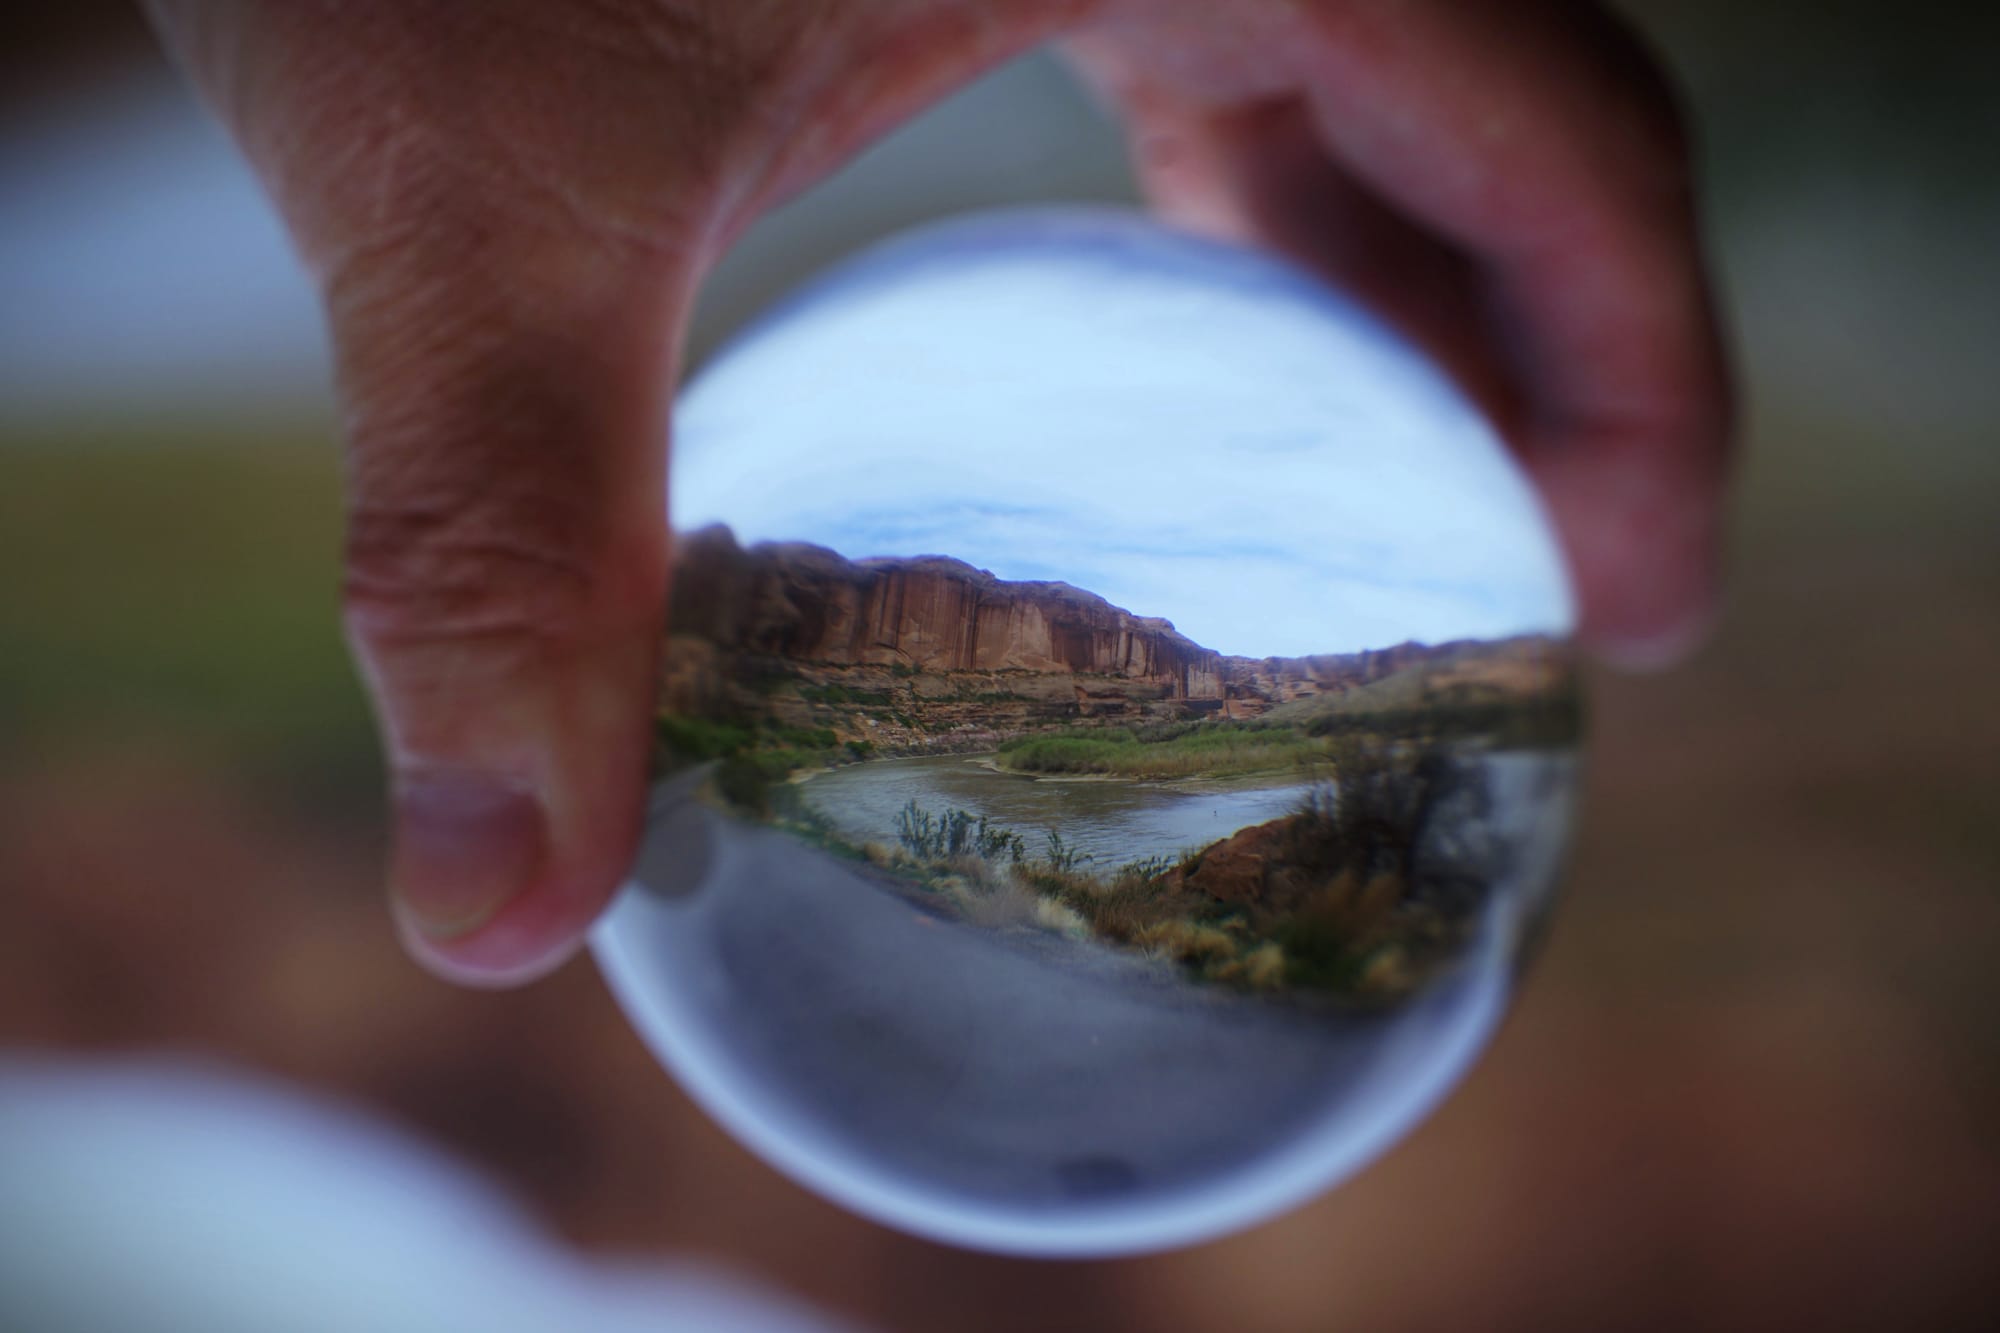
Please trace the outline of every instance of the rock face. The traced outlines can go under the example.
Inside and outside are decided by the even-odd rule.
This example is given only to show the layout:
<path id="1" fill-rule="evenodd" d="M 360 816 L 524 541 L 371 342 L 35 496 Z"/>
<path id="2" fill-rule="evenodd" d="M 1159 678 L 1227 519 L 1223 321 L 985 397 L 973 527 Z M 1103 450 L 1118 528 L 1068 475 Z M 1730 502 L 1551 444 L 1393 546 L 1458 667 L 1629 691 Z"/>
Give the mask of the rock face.
<path id="1" fill-rule="evenodd" d="M 961 561 L 940 556 L 854 562 L 824 548 L 803 544 L 763 544 L 744 551 L 727 528 L 710 526 L 683 539 L 677 563 L 671 631 L 739 652 L 835 667 L 897 666 L 923 673 L 1020 671 L 1117 678 L 1156 685 L 1170 698 L 1220 698 L 1220 655 L 1180 635 L 1167 620 L 1137 616 L 1063 582 L 1007 582 Z"/>
<path id="2" fill-rule="evenodd" d="M 1186 887 L 1224 902 L 1251 903 L 1261 900 L 1276 851 L 1298 819 L 1290 816 L 1245 828 L 1203 850 L 1196 865 L 1183 881 Z"/>
<path id="3" fill-rule="evenodd" d="M 1033 728 L 1063 723 L 1136 723 L 1195 717 L 1253 718 L 1278 705 L 1337 697 L 1419 666 L 1426 681 L 1452 681 L 1456 672 L 1466 687 L 1534 688 L 1553 660 L 1544 640 L 1405 645 L 1358 653 L 1258 659 L 1227 656 L 1189 640 L 1164 619 L 1137 615 L 1065 582 L 1009 581 L 944 555 L 853 561 L 821 546 L 771 542 L 744 549 L 726 527 L 714 526 L 678 540 L 661 706 L 670 714 L 723 719 L 753 719 L 833 731 L 841 741 L 900 751 L 984 748 Z"/>

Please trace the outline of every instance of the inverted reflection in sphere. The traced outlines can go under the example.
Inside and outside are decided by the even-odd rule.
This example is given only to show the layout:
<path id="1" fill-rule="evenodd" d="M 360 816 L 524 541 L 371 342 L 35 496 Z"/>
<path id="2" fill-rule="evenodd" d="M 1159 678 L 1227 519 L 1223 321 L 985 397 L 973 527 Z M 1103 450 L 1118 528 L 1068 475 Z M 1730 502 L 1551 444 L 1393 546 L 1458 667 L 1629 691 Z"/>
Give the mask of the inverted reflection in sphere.
<path id="1" fill-rule="evenodd" d="M 600 962 L 636 1024 L 690 1091 L 745 1141 L 797 1178 L 875 1218 L 944 1240 L 1031 1253 L 1109 1253 L 1187 1242 L 1255 1221 L 1338 1180 L 1403 1133 L 1462 1075 L 1506 1005 L 1519 955 L 1546 908 L 1567 833 L 1577 731 L 1570 597 L 1557 550 L 1529 489 L 1489 427 L 1439 372 L 1361 309 L 1275 260 L 1186 237 L 1119 213 L 1005 214 L 932 228 L 865 254 L 775 313 L 715 361 L 678 405 L 670 506 L 677 550 L 658 716 L 661 781 L 636 877 L 594 939 Z"/>

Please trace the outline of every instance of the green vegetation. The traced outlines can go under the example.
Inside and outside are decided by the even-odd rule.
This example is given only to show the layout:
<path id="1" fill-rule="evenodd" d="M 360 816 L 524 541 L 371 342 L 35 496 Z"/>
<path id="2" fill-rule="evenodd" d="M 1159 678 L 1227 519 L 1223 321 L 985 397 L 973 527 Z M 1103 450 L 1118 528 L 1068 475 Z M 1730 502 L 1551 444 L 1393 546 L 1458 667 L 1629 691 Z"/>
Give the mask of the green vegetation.
<path id="1" fill-rule="evenodd" d="M 1328 743 L 1297 728 L 1220 721 L 1170 724 L 1156 728 L 1068 728 L 1061 732 L 1020 738 L 1000 746 L 998 763 L 1007 770 L 1026 773 L 1096 774 L 1134 779 L 1156 779 L 1222 776 L 1286 770 L 1327 755 Z"/>
<path id="2" fill-rule="evenodd" d="M 868 741 L 842 741 L 832 729 L 794 726 L 767 719 L 729 721 L 663 713 L 655 715 L 655 772 L 664 774 L 703 763 L 716 763 L 713 787 L 727 803 L 747 813 L 767 818 L 774 814 L 773 792 L 798 771 L 868 758 L 874 748 Z"/>
<path id="3" fill-rule="evenodd" d="M 744 662 L 739 668 L 737 681 L 755 695 L 769 697 L 779 694 L 784 687 L 797 679 L 796 673 L 770 659 L 753 659 Z"/>
<path id="4" fill-rule="evenodd" d="M 1530 693 L 1507 692 L 1489 685 L 1460 684 L 1434 688 L 1420 668 L 1400 672 L 1344 693 L 1314 696 L 1280 704 L 1259 717 L 1257 724 L 1295 728 L 1312 737 L 1359 736 L 1408 741 L 1436 741 L 1477 736 L 1498 747 L 1537 747 L 1575 744 L 1581 730 L 1581 701 L 1573 689 Z"/>
<path id="5" fill-rule="evenodd" d="M 661 747 L 679 761 L 674 767 L 729 757 L 751 747 L 756 736 L 752 726 L 663 713 L 656 717 L 656 739 Z"/>
<path id="6" fill-rule="evenodd" d="M 998 764 L 1009 771 L 1040 774 L 1092 774 L 1139 780 L 1232 776 L 1279 771 L 1330 761 L 1345 741 L 1433 743 L 1472 738 L 1497 747 L 1538 747 L 1573 744 L 1580 732 L 1580 706 L 1573 691 L 1525 698 L 1473 692 L 1423 697 L 1405 677 L 1392 677 L 1346 694 L 1299 700 L 1279 706 L 1251 721 L 1183 719 L 1132 727 L 1075 726 L 1019 737 L 1000 746 Z"/>
<path id="7" fill-rule="evenodd" d="M 1313 737 L 1357 736 L 1427 742 L 1475 735 L 1498 748 L 1542 748 L 1575 744 L 1581 732 L 1580 700 L 1572 692 L 1560 696 L 1533 700 L 1485 700 L 1438 703 L 1365 712 L 1324 712 L 1303 724 L 1304 733 Z"/>
<path id="8" fill-rule="evenodd" d="M 718 763 L 712 780 L 718 793 L 731 805 L 747 813 L 768 817 L 773 813 L 771 796 L 774 784 L 782 783 L 792 771 L 791 752 L 768 752 L 760 754 L 740 754 L 724 758 Z"/>
<path id="9" fill-rule="evenodd" d="M 948 809 L 942 816 L 934 816 L 913 800 L 899 813 L 898 840 L 904 849 L 920 859 L 934 861 L 969 855 L 988 861 L 1003 861 L 1017 866 L 1025 860 L 1025 845 L 1020 835 L 995 825 L 984 814 L 975 818 L 969 811 L 956 808 Z"/>
<path id="10" fill-rule="evenodd" d="M 380 756 L 364 699 L 341 638 L 339 609 L 340 469 L 325 422 L 149 419 L 7 427 L 0 436 L 0 610 L 0 769 L 111 738 L 122 744 L 194 744 L 221 762 L 244 765 L 278 789 L 372 817 L 380 797 Z"/>
<path id="11" fill-rule="evenodd" d="M 775 722 L 765 722 L 764 733 L 780 745 L 807 750 L 831 750 L 841 744 L 837 735 L 831 728 L 815 727 L 797 727 Z"/>
<path id="12" fill-rule="evenodd" d="M 863 705 L 886 706 L 892 703 L 892 694 L 885 690 L 868 690 L 850 687 L 837 682 L 824 685 L 801 685 L 798 694 L 809 702 L 830 705 L 858 704 Z"/>
<path id="13" fill-rule="evenodd" d="M 1044 863 L 1053 874 L 1066 875 L 1075 873 L 1079 864 L 1095 859 L 1064 840 L 1058 831 L 1052 828 L 1045 832 L 1045 852 Z"/>

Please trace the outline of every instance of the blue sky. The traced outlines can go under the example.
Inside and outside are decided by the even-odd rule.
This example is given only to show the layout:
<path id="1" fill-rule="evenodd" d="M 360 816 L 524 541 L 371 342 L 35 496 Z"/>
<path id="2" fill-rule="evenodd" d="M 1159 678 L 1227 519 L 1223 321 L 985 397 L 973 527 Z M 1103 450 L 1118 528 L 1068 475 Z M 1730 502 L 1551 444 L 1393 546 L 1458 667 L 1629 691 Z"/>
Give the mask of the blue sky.
<path id="1" fill-rule="evenodd" d="M 1405 641 L 1571 630 L 1574 614 L 1558 554 L 1526 483 L 1483 421 L 1431 367 L 1359 310 L 1265 259 L 1135 226 L 1110 214 L 1070 214 L 938 230 L 865 257 L 765 320 L 696 380 L 677 411 L 671 512 L 680 527 L 727 521 L 744 540 L 809 540 L 854 557 L 948 553 L 1009 578 L 1064 579 L 1140 614 L 1165 616 L 1203 645 L 1244 655 L 1345 651 Z"/>

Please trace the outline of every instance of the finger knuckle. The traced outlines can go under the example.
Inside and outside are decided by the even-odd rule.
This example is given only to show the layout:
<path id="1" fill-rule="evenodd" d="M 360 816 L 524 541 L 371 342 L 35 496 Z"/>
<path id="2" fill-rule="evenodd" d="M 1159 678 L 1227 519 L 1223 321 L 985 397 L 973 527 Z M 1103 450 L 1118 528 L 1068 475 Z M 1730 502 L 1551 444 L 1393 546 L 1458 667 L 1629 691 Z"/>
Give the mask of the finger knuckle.
<path id="1" fill-rule="evenodd" d="M 350 628 L 370 642 L 458 640 L 476 638 L 524 640 L 570 638 L 579 631 L 588 612 L 594 581 L 586 547 L 569 515 L 558 505 L 526 503 L 497 504 L 435 502 L 358 504 L 349 519 L 343 601 Z"/>

